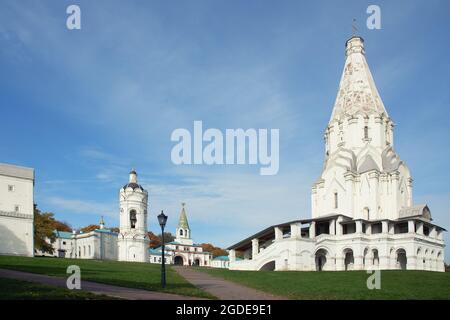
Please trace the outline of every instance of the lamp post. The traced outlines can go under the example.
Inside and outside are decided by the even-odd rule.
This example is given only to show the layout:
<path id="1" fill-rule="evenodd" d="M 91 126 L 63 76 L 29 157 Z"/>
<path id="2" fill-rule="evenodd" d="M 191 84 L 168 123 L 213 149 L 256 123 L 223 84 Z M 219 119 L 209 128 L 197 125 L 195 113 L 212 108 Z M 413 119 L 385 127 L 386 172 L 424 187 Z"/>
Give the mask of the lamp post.
<path id="1" fill-rule="evenodd" d="M 165 262 L 165 249 L 164 230 L 168 216 L 165 215 L 163 211 L 160 212 L 162 213 L 157 216 L 159 224 L 160 224 L 162 233 L 161 232 L 162 240 L 162 256 L 161 275 L 161 285 L 164 289 L 166 285 L 166 281 Z"/>

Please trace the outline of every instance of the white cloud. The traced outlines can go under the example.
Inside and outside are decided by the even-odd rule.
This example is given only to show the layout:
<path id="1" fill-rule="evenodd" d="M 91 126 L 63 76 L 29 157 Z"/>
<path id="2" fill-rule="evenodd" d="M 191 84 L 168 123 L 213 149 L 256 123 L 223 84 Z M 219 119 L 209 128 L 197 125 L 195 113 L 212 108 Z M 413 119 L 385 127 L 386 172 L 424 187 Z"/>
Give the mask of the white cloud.
<path id="1" fill-rule="evenodd" d="M 114 203 L 101 203 L 93 201 L 82 200 L 78 199 L 65 199 L 67 198 L 52 196 L 41 200 L 47 205 L 51 206 L 57 210 L 64 211 L 68 211 L 72 213 L 87 214 L 91 214 L 97 216 L 97 217 L 102 215 L 117 218 L 117 209 L 118 205 Z"/>

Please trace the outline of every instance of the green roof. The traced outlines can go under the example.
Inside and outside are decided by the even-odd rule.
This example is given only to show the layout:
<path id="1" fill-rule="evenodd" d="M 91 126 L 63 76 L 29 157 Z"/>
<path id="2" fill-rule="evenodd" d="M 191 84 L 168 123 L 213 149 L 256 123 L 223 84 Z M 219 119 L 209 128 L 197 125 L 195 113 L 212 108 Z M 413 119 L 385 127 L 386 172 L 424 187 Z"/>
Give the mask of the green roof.
<path id="1" fill-rule="evenodd" d="M 54 232 L 56 236 L 57 237 L 67 239 L 71 239 L 72 236 L 72 232 L 68 232 L 62 231 L 54 230 Z"/>
<path id="2" fill-rule="evenodd" d="M 189 226 L 185 210 L 184 206 L 185 206 L 184 202 L 182 205 L 182 209 L 180 215 L 178 226 L 178 228 L 186 229 L 190 229 Z"/>
<path id="3" fill-rule="evenodd" d="M 229 257 L 227 256 L 219 256 L 213 259 L 214 260 L 225 261 L 229 261 Z"/>
<path id="4" fill-rule="evenodd" d="M 229 261 L 229 256 L 219 256 L 215 258 L 212 260 L 221 261 Z M 241 258 L 237 257 L 234 259 L 237 261 L 242 260 Z"/>

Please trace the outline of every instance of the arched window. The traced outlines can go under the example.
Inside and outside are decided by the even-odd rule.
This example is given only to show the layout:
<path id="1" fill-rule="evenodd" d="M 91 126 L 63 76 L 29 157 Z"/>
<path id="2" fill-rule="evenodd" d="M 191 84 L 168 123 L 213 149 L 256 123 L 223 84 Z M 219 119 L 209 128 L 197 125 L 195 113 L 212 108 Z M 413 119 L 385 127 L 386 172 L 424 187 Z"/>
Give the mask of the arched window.
<path id="1" fill-rule="evenodd" d="M 91 256 L 91 247 L 89 244 L 88 249 L 88 255 Z"/>
<path id="2" fill-rule="evenodd" d="M 179 233 L 182 237 L 183 234 L 183 230 L 181 228 Z"/>
<path id="3" fill-rule="evenodd" d="M 136 226 L 137 219 L 136 215 L 136 211 L 135 210 L 131 210 L 130 213 L 130 225 L 132 229 L 133 227 L 133 230 Z"/>
<path id="4" fill-rule="evenodd" d="M 364 139 L 369 139 L 369 130 L 368 126 L 365 126 L 364 129 Z"/>
<path id="5" fill-rule="evenodd" d="M 338 207 L 338 194 L 336 191 L 334 194 L 334 208 L 337 209 Z"/>

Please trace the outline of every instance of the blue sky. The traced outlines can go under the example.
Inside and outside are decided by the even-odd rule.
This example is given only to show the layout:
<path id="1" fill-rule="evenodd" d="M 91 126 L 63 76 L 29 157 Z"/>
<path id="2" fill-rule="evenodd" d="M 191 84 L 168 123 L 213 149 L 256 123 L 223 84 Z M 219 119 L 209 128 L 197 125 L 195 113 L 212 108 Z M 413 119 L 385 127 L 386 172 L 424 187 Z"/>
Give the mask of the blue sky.
<path id="1" fill-rule="evenodd" d="M 182 202 L 187 202 L 187 212 L 195 241 L 227 246 L 271 224 L 310 216 L 310 187 L 321 172 L 324 154 L 322 135 L 331 113 L 344 61 L 344 42 L 351 34 L 352 18 L 359 20 L 359 32 L 365 39 L 367 59 L 388 112 L 396 123 L 395 140 L 396 150 L 409 166 L 414 179 L 414 203 L 428 203 L 436 223 L 450 229 L 449 148 L 450 131 L 449 120 L 450 47 L 445 33 L 450 29 L 448 1 L 173 1 L 0 1 L 0 91 L 1 125 L 0 161 L 34 167 L 36 171 L 35 200 L 41 210 L 54 212 L 57 218 L 77 227 L 97 222 L 102 214 L 109 226 L 118 226 L 118 190 L 126 181 L 130 167 L 136 167 L 140 181 L 149 192 L 149 230 L 157 231 L 156 216 L 162 208 L 169 215 L 168 230 L 174 230 Z M 259 166 L 174 166 L 170 159 L 170 133 L 177 128 L 192 128 L 194 120 L 202 120 L 205 128 L 280 128 L 280 171 L 276 176 L 259 176 Z M 66 7 L 78 3 L 82 13 L 82 30 L 70 31 L 66 28 Z M 382 30 L 365 29 L 366 9 L 370 3 L 381 6 Z"/>

